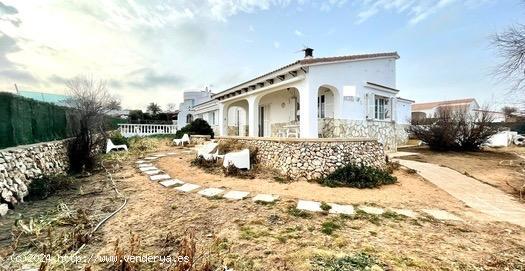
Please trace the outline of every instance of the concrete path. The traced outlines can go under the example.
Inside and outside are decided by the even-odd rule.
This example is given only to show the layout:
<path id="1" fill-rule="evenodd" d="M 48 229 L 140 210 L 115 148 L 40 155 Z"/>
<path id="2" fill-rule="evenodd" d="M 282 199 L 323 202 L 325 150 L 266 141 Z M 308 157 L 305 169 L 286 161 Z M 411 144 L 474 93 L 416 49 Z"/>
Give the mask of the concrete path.
<path id="1" fill-rule="evenodd" d="M 509 195 L 498 189 L 490 186 L 470 177 L 464 175 L 456 171 L 446 167 L 442 167 L 438 165 L 406 160 L 399 160 L 399 163 L 404 166 L 415 170 L 424 178 L 437 186 L 472 208 L 489 215 L 500 221 L 505 221 L 525 227 L 525 204 L 521 204 Z"/>

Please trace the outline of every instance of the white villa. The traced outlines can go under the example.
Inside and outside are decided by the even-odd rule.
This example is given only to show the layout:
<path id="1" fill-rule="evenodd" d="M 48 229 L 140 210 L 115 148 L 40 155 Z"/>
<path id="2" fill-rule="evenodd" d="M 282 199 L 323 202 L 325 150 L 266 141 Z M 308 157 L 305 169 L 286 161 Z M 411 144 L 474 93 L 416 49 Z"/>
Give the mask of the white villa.
<path id="1" fill-rule="evenodd" d="M 193 117 L 207 120 L 219 136 L 264 137 L 289 137 L 310 139 L 319 138 L 340 138 L 363 137 L 376 139 L 384 145 L 387 151 L 393 151 L 407 140 L 407 135 L 404 129 L 410 122 L 412 101 L 398 97 L 399 91 L 396 87 L 396 60 L 400 58 L 396 52 L 313 58 L 313 49 L 307 48 L 305 52 L 305 58 L 292 63 L 212 95 L 212 99 L 193 106 L 191 110 Z"/>
<path id="2" fill-rule="evenodd" d="M 183 96 L 183 102 L 179 106 L 179 111 L 177 117 L 177 121 L 176 125 L 178 130 L 180 129 L 192 121 L 195 117 L 194 118 L 195 113 L 193 109 L 195 105 L 200 104 L 207 101 L 211 101 L 212 92 L 206 87 L 205 90 L 190 90 L 184 91 Z M 210 125 L 212 125 L 211 121 L 207 120 Z"/>

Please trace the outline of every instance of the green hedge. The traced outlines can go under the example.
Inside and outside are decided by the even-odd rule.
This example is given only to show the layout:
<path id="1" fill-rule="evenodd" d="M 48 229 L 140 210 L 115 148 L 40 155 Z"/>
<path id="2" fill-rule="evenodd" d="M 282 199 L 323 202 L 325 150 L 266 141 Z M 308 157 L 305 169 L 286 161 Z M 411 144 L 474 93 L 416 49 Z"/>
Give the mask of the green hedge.
<path id="1" fill-rule="evenodd" d="M 59 106 L 50 103 L 42 102 L 9 93 L 0 92 L 0 148 L 10 147 L 14 146 L 62 139 L 74 136 L 79 126 L 78 121 L 78 117 L 73 110 Z"/>

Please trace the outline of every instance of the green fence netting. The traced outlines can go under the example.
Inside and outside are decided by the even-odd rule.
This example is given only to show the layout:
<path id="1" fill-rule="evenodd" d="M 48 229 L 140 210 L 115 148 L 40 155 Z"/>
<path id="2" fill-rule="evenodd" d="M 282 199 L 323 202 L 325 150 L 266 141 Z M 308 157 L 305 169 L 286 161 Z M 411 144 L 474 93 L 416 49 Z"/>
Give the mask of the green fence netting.
<path id="1" fill-rule="evenodd" d="M 78 116 L 70 109 L 52 104 L 38 101 L 8 93 L 0 93 L 0 148 L 33 143 L 63 139 L 73 136 L 78 129 Z"/>

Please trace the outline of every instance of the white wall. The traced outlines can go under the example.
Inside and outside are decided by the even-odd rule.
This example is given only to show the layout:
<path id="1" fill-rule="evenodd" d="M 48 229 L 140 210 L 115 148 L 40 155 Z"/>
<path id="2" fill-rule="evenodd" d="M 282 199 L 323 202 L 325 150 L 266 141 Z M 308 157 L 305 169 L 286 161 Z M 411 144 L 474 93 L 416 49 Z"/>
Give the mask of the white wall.
<path id="1" fill-rule="evenodd" d="M 195 104 L 196 105 L 202 103 L 211 99 L 211 92 L 198 90 L 196 91 L 185 91 L 183 95 L 184 102 L 179 104 L 179 111 L 177 119 L 177 128 L 180 129 L 186 125 L 187 125 L 186 119 L 188 114 L 189 114 Z M 195 120 L 195 115 L 194 118 Z"/>
<path id="2" fill-rule="evenodd" d="M 348 86 L 355 87 L 357 96 L 352 99 L 354 100 L 340 98 L 341 115 L 334 118 L 357 120 L 365 119 L 366 115 L 366 93 L 374 91 L 369 88 L 365 87 L 367 81 L 394 88 L 396 88 L 395 58 L 389 59 L 379 59 L 329 64 L 316 65 L 309 67 L 308 80 L 308 85 L 317 92 L 318 87 L 327 84 L 337 88 L 338 93 L 342 98 L 344 86 Z"/>
<path id="3" fill-rule="evenodd" d="M 396 122 L 400 124 L 410 124 L 411 120 L 411 106 L 412 102 L 410 101 L 402 100 L 398 99 L 397 101 L 396 110 Z"/>

